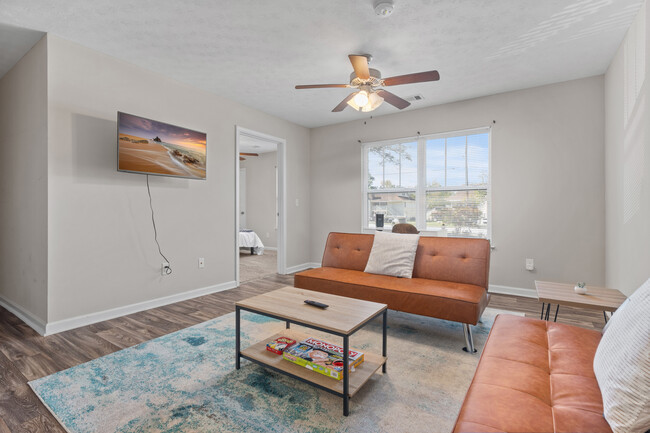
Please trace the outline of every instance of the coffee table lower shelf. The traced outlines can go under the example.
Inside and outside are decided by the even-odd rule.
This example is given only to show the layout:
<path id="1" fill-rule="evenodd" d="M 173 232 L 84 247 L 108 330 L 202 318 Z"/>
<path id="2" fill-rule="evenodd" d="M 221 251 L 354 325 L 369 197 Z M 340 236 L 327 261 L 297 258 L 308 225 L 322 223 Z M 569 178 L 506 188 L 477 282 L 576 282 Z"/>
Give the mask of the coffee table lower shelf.
<path id="1" fill-rule="evenodd" d="M 311 336 L 288 329 L 280 333 L 274 335 L 247 348 L 240 351 L 240 356 L 276 371 L 308 383 L 321 389 L 339 396 L 343 396 L 343 380 L 337 380 L 310 370 L 304 367 L 283 359 L 282 355 L 276 354 L 266 350 L 266 343 L 282 336 L 288 337 L 300 342 Z M 374 374 L 385 364 L 387 358 L 376 354 L 364 352 L 364 362 L 355 368 L 355 371 L 350 373 L 349 391 L 348 395 L 352 397 L 368 380 Z"/>

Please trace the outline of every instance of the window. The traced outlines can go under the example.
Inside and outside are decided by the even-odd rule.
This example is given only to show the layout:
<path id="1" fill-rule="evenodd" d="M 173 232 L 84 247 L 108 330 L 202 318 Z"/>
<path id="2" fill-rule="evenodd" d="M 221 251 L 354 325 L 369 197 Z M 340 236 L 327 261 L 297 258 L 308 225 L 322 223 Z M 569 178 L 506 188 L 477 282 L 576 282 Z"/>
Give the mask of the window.
<path id="1" fill-rule="evenodd" d="M 374 229 L 376 214 L 384 214 L 385 227 L 389 229 L 396 223 L 411 223 L 421 231 L 435 232 L 441 236 L 489 238 L 489 161 L 490 131 L 488 127 L 474 130 L 424 136 L 415 138 L 365 144 L 363 148 L 364 172 L 364 188 L 363 229 Z"/>

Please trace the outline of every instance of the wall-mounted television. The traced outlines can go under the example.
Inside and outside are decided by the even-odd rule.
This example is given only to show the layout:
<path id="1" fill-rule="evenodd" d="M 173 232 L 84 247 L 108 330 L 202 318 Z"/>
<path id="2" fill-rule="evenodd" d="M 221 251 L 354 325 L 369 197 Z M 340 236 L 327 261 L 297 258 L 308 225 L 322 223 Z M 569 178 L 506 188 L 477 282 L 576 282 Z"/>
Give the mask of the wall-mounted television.
<path id="1" fill-rule="evenodd" d="M 201 132 L 129 114 L 118 111 L 118 171 L 166 176 L 171 176 L 195 179 L 206 179 L 207 143 L 207 134 Z"/>

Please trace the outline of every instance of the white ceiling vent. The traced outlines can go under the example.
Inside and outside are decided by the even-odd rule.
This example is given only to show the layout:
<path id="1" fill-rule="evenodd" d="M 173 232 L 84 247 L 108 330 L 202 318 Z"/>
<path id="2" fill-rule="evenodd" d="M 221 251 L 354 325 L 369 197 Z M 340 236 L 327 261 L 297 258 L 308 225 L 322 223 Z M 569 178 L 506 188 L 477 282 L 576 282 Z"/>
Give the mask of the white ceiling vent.
<path id="1" fill-rule="evenodd" d="M 424 99 L 423 95 L 419 94 L 417 94 L 404 98 L 404 99 L 410 102 L 414 102 L 423 100 Z"/>

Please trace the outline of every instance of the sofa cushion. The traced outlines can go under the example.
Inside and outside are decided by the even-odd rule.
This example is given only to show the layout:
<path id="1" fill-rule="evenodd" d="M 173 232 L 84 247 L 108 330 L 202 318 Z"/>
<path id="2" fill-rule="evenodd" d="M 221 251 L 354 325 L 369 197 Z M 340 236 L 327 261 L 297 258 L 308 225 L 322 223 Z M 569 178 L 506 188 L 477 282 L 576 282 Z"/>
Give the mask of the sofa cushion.
<path id="1" fill-rule="evenodd" d="M 421 237 L 418 243 L 413 271 L 413 278 L 423 278 L 435 280 L 455 282 L 480 286 L 487 290 L 490 260 L 490 244 L 488 240 L 480 239 L 433 237 Z M 373 245 L 374 235 L 370 234 L 357 234 L 332 232 L 328 236 L 322 261 L 322 266 L 361 271 L 365 269 Z"/>
<path id="2" fill-rule="evenodd" d="M 599 345 L 593 361 L 593 366 L 603 398 L 604 415 L 615 432 L 644 432 L 650 429 L 650 315 L 650 279 L 634 292 L 624 306 L 618 309 L 612 317 Z"/>
<path id="3" fill-rule="evenodd" d="M 413 273 L 413 277 L 456 282 L 480 286 L 487 289 L 490 260 L 490 244 L 488 240 L 484 239 L 452 238 L 436 237 L 421 237 L 417 250 Z"/>
<path id="4" fill-rule="evenodd" d="M 601 395 L 591 365 L 601 334 L 596 331 L 550 322 L 509 315 L 498 315 L 492 328 L 475 374 L 458 417 L 454 431 L 558 432 L 562 431 L 611 432 L 610 427 L 602 415 L 603 408 Z"/>
<path id="5" fill-rule="evenodd" d="M 338 233 L 333 232 L 329 234 L 327 240 L 322 261 L 322 266 L 361 271 L 365 269 L 371 249 L 373 244 L 374 236 L 366 234 Z"/>
<path id="6" fill-rule="evenodd" d="M 364 272 L 368 273 L 393 276 L 404 278 L 412 278 L 413 270 L 415 256 L 418 246 L 419 234 L 403 234 L 376 232 L 367 264 Z"/>
<path id="7" fill-rule="evenodd" d="M 479 286 L 418 278 L 406 279 L 389 276 L 372 274 L 354 270 L 323 267 L 301 272 L 295 275 L 294 286 L 301 288 L 387 304 L 390 309 L 472 324 L 476 324 L 489 300 L 486 290 Z"/>

